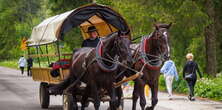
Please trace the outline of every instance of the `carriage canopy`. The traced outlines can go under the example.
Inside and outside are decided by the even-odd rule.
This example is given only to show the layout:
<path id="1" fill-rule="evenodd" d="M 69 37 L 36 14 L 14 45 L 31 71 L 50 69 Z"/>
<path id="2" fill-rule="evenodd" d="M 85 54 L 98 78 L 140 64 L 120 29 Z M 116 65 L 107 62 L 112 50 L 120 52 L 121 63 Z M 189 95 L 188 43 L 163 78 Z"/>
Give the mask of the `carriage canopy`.
<path id="1" fill-rule="evenodd" d="M 28 46 L 41 45 L 55 42 L 58 40 L 63 40 L 64 34 L 73 28 L 78 27 L 80 27 L 82 34 L 82 35 L 84 39 L 88 38 L 87 29 L 89 26 L 93 25 L 97 28 L 99 36 L 105 36 L 110 33 L 113 32 L 119 31 L 123 33 L 128 33 L 130 30 L 126 22 L 122 16 L 118 13 L 112 9 L 106 6 L 102 5 L 95 4 L 91 4 L 89 5 L 83 6 L 79 8 L 60 14 L 46 19 L 38 25 L 33 28 L 31 36 L 29 40 L 28 39 L 29 43 Z"/>

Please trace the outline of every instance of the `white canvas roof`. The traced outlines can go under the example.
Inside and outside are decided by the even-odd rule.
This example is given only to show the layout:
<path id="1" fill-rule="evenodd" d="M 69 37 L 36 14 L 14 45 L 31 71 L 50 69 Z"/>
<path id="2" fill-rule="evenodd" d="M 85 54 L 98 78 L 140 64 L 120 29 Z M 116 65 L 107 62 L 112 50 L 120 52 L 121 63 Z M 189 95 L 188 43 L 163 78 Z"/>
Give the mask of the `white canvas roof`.
<path id="1" fill-rule="evenodd" d="M 91 25 L 105 21 L 106 23 L 111 25 L 116 29 L 122 33 L 127 33 L 131 32 L 126 22 L 122 16 L 118 13 L 112 9 L 106 6 L 95 4 L 89 4 L 64 13 L 46 19 L 38 25 L 33 28 L 31 36 L 29 40 L 27 41 L 29 42 L 28 46 L 41 45 L 51 43 L 57 41 L 58 39 L 63 40 L 64 34 L 73 28 L 79 26 L 83 27 L 86 26 L 86 27 L 91 24 Z M 102 19 L 97 19 L 98 17 Z"/>
<path id="2" fill-rule="evenodd" d="M 35 45 L 39 45 L 51 43 L 57 41 L 58 35 L 59 34 L 57 34 L 62 24 L 67 17 L 68 16 L 75 10 L 71 10 L 71 11 L 66 12 L 62 14 L 51 17 L 46 19 L 38 25 L 33 28 L 31 36 L 29 40 L 28 39 L 29 45 L 30 46 Z"/>

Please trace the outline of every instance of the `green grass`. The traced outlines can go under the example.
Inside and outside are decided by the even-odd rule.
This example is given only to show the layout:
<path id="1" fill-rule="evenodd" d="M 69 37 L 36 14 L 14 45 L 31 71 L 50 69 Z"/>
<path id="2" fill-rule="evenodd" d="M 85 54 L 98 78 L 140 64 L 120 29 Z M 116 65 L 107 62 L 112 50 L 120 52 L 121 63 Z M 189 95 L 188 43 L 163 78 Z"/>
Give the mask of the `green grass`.
<path id="1" fill-rule="evenodd" d="M 17 62 L 19 61 L 13 60 L 8 60 L 10 61 L 6 60 L 4 61 L 0 61 L 0 66 L 2 66 L 11 68 L 16 69 L 20 69 L 18 67 L 18 63 Z"/>
<path id="2" fill-rule="evenodd" d="M 15 69 L 19 69 L 18 60 L 6 60 L 4 61 L 0 61 L 0 66 L 7 67 Z M 47 61 L 41 61 L 41 67 L 48 67 L 49 65 Z M 34 60 L 33 65 L 33 67 L 39 67 L 39 62 L 38 64 L 37 60 Z"/>

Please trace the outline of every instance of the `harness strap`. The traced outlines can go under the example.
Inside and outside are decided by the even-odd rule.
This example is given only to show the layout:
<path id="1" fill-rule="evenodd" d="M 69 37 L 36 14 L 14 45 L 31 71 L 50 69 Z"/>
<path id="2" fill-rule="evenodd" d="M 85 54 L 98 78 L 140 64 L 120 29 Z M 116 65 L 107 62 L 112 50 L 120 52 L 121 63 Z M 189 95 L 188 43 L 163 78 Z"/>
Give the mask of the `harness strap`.
<path id="1" fill-rule="evenodd" d="M 99 68 L 106 72 L 112 72 L 116 70 L 118 66 L 118 64 L 114 63 L 110 66 L 109 66 L 105 64 L 104 63 L 102 60 L 106 59 L 102 57 L 102 54 L 103 50 L 102 49 L 103 43 L 104 42 L 100 41 L 97 46 L 96 49 L 96 60 L 98 64 Z"/>
<path id="2" fill-rule="evenodd" d="M 95 57 L 94 59 L 90 61 L 90 62 L 86 67 L 85 69 L 84 67 L 84 72 L 82 72 L 80 76 L 70 85 L 64 90 L 64 93 L 68 93 L 68 91 L 76 85 L 87 72 L 86 72 L 89 66 L 89 65 L 93 64 L 96 60 Z"/>
<path id="3" fill-rule="evenodd" d="M 141 57 L 142 58 L 137 59 L 143 63 L 141 64 L 145 64 L 147 68 L 151 69 L 152 70 L 156 70 L 160 69 L 160 67 L 162 63 L 160 59 L 157 59 L 156 62 L 158 60 L 159 63 L 155 65 L 156 64 L 152 64 L 152 60 L 148 58 L 146 53 L 150 51 L 149 42 L 149 40 L 150 36 L 146 37 L 143 37 L 140 45 Z M 148 56 L 153 56 L 151 55 L 150 55 Z"/>

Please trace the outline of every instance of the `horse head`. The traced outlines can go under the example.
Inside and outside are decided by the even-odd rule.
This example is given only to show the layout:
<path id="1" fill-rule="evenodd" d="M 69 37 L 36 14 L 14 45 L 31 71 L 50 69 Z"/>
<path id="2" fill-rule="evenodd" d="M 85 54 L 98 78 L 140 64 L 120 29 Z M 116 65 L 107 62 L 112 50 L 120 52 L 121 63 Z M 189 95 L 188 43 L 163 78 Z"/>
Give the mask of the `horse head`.
<path id="1" fill-rule="evenodd" d="M 123 63 L 121 64 L 127 65 L 132 64 L 132 56 L 130 51 L 130 47 L 129 47 L 131 42 L 127 34 L 123 34 L 119 32 L 116 32 L 109 35 L 104 38 L 102 38 L 97 46 L 96 51 L 97 49 L 97 61 L 99 65 L 100 68 L 105 71 L 111 71 L 109 72 L 116 70 L 118 66 L 117 61 Z"/>
<path id="2" fill-rule="evenodd" d="M 168 24 L 154 24 L 155 28 L 155 30 L 150 38 L 151 40 L 151 49 L 155 49 L 156 55 L 160 56 L 162 61 L 163 61 L 167 60 L 170 56 L 170 52 L 169 39 L 169 35 L 168 30 L 171 26 L 172 23 Z"/>
<path id="3" fill-rule="evenodd" d="M 113 58 L 118 57 L 118 60 L 124 64 L 126 65 L 127 64 L 131 64 L 132 62 L 132 57 L 131 53 L 130 48 L 131 41 L 130 41 L 128 33 L 123 33 L 119 31 L 117 34 L 117 32 L 110 35 L 112 36 L 107 36 L 109 37 L 104 43 L 104 52 L 103 50 L 104 57 L 108 58 L 108 56 Z"/>

